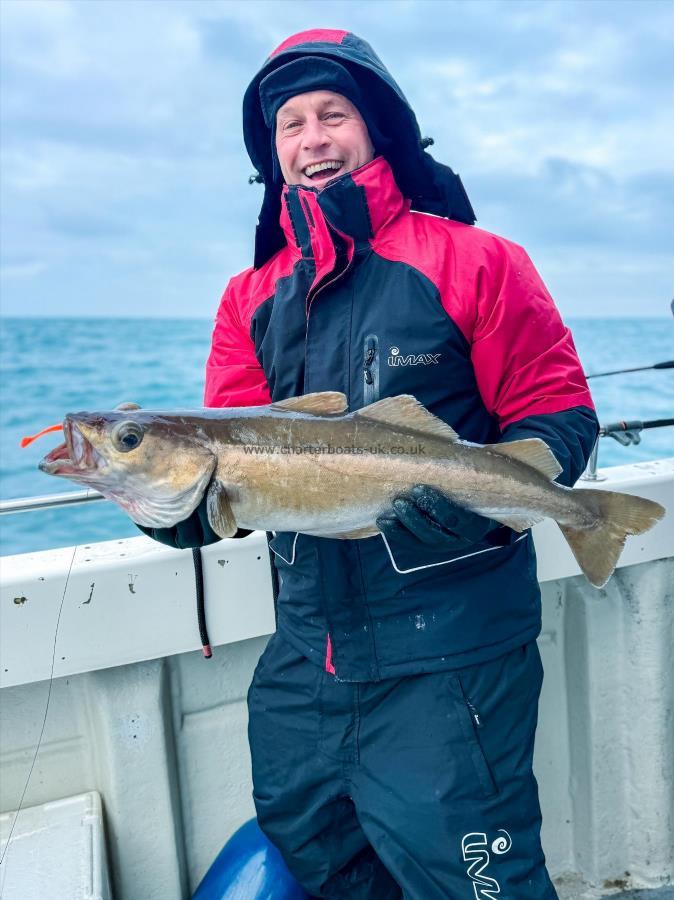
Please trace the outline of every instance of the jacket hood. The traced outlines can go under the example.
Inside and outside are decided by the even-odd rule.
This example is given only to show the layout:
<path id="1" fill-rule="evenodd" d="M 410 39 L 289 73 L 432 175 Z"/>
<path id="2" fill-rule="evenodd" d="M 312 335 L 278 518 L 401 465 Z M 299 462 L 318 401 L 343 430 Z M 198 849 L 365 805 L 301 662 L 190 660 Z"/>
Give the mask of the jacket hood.
<path id="1" fill-rule="evenodd" d="M 245 93 L 243 104 L 244 139 L 250 158 L 265 186 L 265 195 L 257 226 L 254 265 L 259 269 L 285 242 L 279 223 L 282 181 L 275 179 L 272 155 L 270 130 L 265 123 L 259 92 L 260 82 L 278 67 L 305 56 L 319 56 L 334 60 L 344 66 L 354 78 L 373 108 L 387 110 L 388 136 L 393 138 L 385 154 L 402 194 L 410 200 L 413 209 L 446 217 L 474 225 L 475 215 L 459 177 L 450 168 L 439 163 L 425 150 L 416 116 L 400 88 L 369 44 L 350 32 L 328 29 L 314 29 L 293 35 L 275 49 L 252 80 Z"/>

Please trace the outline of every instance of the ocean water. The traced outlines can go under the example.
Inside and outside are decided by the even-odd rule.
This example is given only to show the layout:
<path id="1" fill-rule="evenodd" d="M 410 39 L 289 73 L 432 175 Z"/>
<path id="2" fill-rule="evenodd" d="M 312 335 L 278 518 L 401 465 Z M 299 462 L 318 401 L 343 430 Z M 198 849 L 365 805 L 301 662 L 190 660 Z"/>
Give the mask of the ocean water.
<path id="1" fill-rule="evenodd" d="M 203 370 L 209 348 L 212 325 L 210 320 L 91 319 L 6 319 L 0 323 L 2 346 L 0 365 L 0 498 L 5 499 L 77 490 L 78 485 L 44 475 L 36 468 L 41 457 L 60 440 L 58 435 L 47 435 L 25 449 L 19 449 L 20 438 L 62 420 L 64 413 L 84 409 L 109 409 L 128 399 L 150 408 L 193 408 L 202 406 Z M 139 533 L 125 514 L 110 502 L 0 517 L 0 553 L 4 555 L 130 536 Z M 674 319 L 581 319 L 569 322 L 586 373 L 649 365 L 674 358 Z M 598 379 L 590 382 L 601 423 L 622 419 L 654 419 L 674 416 L 674 368 Z M 616 465 L 674 455 L 674 428 L 643 431 L 641 445 L 624 448 L 608 437 L 601 441 L 600 466 Z"/>

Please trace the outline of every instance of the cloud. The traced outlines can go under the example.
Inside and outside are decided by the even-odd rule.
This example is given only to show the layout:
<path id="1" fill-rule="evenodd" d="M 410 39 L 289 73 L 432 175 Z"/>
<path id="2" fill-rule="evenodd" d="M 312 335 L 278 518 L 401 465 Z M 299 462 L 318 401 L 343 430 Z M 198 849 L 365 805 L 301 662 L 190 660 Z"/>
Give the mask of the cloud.
<path id="1" fill-rule="evenodd" d="M 521 241 L 569 246 L 575 250 L 578 246 L 602 247 L 607 251 L 647 254 L 663 252 L 671 245 L 671 235 L 674 231 L 674 189 L 667 185 L 669 173 L 661 172 L 615 177 L 601 168 L 579 164 L 565 158 L 551 157 L 543 160 L 538 170 L 531 175 L 512 176 L 504 183 L 498 173 L 475 178 L 471 183 L 481 217 L 498 222 L 501 227 L 507 223 L 522 236 Z"/>
<path id="2" fill-rule="evenodd" d="M 665 293 L 671 276 L 664 261 L 673 222 L 674 119 L 669 96 L 674 68 L 669 36 L 674 26 L 674 6 L 657 2 L 428 2 L 381 3 L 345 5 L 336 11 L 314 2 L 228 2 L 180 0 L 126 4 L 7 0 L 3 4 L 1 94 L 4 311 L 84 314 L 114 305 L 115 314 L 211 315 L 228 275 L 249 264 L 262 189 L 246 184 L 251 169 L 241 136 L 241 99 L 249 79 L 271 49 L 292 32 L 315 26 L 351 28 L 371 42 L 415 107 L 423 132 L 436 138 L 433 154 L 461 172 L 482 225 L 524 244 L 543 272 L 551 274 L 559 304 L 570 313 L 584 312 L 583 277 L 600 307 L 630 313 L 640 276 L 653 298 Z M 640 300 L 639 311 L 658 312 L 660 300 Z"/>

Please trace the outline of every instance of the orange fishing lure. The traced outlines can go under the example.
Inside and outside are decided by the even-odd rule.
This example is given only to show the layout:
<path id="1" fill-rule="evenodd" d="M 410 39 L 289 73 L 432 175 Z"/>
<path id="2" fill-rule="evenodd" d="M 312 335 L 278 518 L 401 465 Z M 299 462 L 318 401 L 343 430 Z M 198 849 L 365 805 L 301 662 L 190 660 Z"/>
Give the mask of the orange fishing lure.
<path id="1" fill-rule="evenodd" d="M 37 439 L 46 434 L 52 432 L 63 430 L 63 424 L 55 424 L 44 429 L 32 436 L 26 436 L 22 438 L 20 444 L 21 448 L 25 448 Z"/>

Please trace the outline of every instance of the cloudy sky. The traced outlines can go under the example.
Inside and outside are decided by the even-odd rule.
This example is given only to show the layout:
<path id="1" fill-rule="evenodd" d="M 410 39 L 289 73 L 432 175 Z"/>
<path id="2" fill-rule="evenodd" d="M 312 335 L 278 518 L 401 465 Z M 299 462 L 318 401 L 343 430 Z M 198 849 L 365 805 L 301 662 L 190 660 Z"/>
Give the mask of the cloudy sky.
<path id="1" fill-rule="evenodd" d="M 261 189 L 246 182 L 252 170 L 241 140 L 241 98 L 247 82 L 269 52 L 290 33 L 316 26 L 351 29 L 369 40 L 392 71 L 415 108 L 424 134 L 435 137 L 434 155 L 461 173 L 482 227 L 525 245 L 565 315 L 667 315 L 674 288 L 674 4 L 668 0 L 556 2 L 381 0 L 346 2 L 224 2 L 213 0 L 0 0 L 1 48 L 1 305 L 3 315 L 212 316 L 228 276 L 249 265 Z"/>

